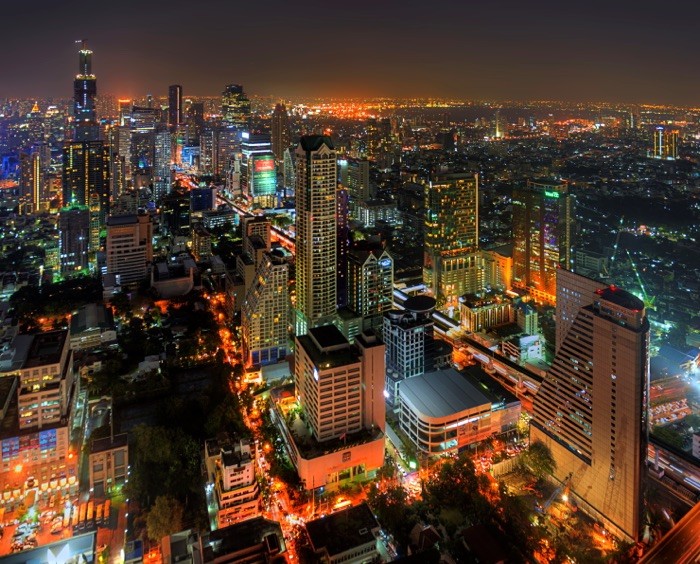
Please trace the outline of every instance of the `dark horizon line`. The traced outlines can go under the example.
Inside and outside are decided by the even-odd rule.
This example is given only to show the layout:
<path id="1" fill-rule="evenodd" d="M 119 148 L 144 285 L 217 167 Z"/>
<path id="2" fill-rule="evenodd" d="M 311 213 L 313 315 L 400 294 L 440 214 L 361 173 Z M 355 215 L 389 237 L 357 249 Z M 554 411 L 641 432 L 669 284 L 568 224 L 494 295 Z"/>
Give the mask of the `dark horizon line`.
<path id="1" fill-rule="evenodd" d="M 700 110 L 700 103 L 697 105 L 647 101 L 621 101 L 570 99 L 516 99 L 494 98 L 462 98 L 445 95 L 429 95 L 399 96 L 381 95 L 359 96 L 355 95 L 347 97 L 332 95 L 325 96 L 311 95 L 280 96 L 276 94 L 246 93 L 249 98 L 276 98 L 282 102 L 298 100 L 334 101 L 360 102 L 385 100 L 396 101 L 432 101 L 454 102 L 467 105 L 472 104 L 573 104 L 653 107 L 693 110 Z M 8 100 L 31 101 L 52 99 L 69 101 L 73 99 L 71 95 L 59 96 L 24 96 L 14 97 L 6 95 L 1 100 Z M 162 94 L 156 95 L 149 93 L 132 96 L 124 96 L 108 93 L 103 95 L 117 99 L 131 100 L 145 98 L 150 95 L 157 99 L 167 99 L 169 94 Z M 222 94 L 191 94 L 183 93 L 183 100 L 189 97 L 198 98 L 220 98 Z M 98 93 L 97 100 L 101 97 Z"/>

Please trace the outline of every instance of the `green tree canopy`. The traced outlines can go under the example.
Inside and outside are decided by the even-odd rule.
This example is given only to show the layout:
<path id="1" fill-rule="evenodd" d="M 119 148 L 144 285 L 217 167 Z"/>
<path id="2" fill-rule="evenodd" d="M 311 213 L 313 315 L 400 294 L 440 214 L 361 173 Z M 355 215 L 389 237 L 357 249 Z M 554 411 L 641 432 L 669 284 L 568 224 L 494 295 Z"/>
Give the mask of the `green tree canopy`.
<path id="1" fill-rule="evenodd" d="M 549 448 L 541 441 L 535 441 L 530 445 L 528 450 L 523 454 L 522 459 L 523 463 L 530 468 L 530 469 L 537 478 L 543 478 L 544 476 L 553 474 L 556 469 L 556 463 Z"/>
<path id="2" fill-rule="evenodd" d="M 153 541 L 158 542 L 164 537 L 183 529 L 183 522 L 184 508 L 177 499 L 169 496 L 159 496 L 149 511 L 147 517 L 146 521 L 148 537 Z"/>

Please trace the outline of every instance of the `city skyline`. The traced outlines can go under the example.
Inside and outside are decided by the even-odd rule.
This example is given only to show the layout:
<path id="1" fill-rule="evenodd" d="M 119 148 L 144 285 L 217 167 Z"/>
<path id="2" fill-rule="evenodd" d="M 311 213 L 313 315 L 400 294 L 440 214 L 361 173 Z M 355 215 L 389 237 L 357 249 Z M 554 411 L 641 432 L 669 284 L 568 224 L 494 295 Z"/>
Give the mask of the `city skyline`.
<path id="1" fill-rule="evenodd" d="M 596 5 L 562 7 L 549 0 L 534 8 L 509 1 L 491 5 L 459 6 L 444 2 L 432 3 L 429 10 L 416 2 L 370 4 L 360 1 L 344 11 L 312 2 L 293 10 L 276 0 L 267 3 L 263 9 L 251 4 L 234 7 L 210 0 L 201 9 L 201 18 L 187 18 L 187 27 L 177 31 L 186 18 L 159 0 L 141 6 L 129 0 L 120 6 L 120 13 L 133 14 L 133 18 L 116 17 L 108 6 L 94 5 L 87 11 L 74 2 L 57 4 L 39 0 L 29 8 L 15 3 L 5 8 L 6 20 L 14 23 L 4 31 L 7 45 L 21 45 L 24 56 L 6 61 L 0 97 L 70 96 L 64 78 L 72 72 L 74 41 L 87 38 L 89 47 L 95 51 L 95 68 L 101 92 L 126 97 L 144 93 L 166 95 L 170 84 L 182 84 L 186 95 L 217 95 L 231 82 L 243 84 L 252 93 L 276 96 L 430 96 L 484 99 L 640 102 L 694 104 L 699 81 L 688 71 L 698 46 L 691 26 L 699 7 L 687 6 L 684 17 L 660 25 L 650 3 L 622 3 L 599 10 Z M 315 65 L 299 63 L 298 51 L 317 50 Z M 257 57 L 241 57 L 240 52 L 250 45 Z M 146 32 L 138 23 L 159 22 Z"/>

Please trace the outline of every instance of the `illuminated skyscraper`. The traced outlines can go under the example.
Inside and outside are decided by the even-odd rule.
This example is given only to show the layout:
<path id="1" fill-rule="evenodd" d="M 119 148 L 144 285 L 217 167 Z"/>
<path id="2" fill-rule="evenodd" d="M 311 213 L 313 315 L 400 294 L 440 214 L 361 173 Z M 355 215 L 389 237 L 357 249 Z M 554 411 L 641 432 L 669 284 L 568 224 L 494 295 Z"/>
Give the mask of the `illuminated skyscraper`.
<path id="1" fill-rule="evenodd" d="M 182 98 L 182 85 L 169 85 L 168 99 L 169 103 L 168 108 L 168 125 L 171 131 L 177 128 L 177 126 L 183 123 Z"/>
<path id="2" fill-rule="evenodd" d="M 270 136 L 265 134 L 251 134 L 243 131 L 241 146 L 241 173 L 240 180 L 242 193 L 255 205 L 264 208 L 274 208 L 276 204 L 276 170 L 274 156 L 271 150 Z"/>
<path id="3" fill-rule="evenodd" d="M 170 131 L 161 125 L 162 129 L 155 133 L 154 167 L 153 188 L 153 198 L 157 202 L 169 193 L 172 183 L 172 135 Z"/>
<path id="4" fill-rule="evenodd" d="M 232 84 L 228 84 L 222 94 L 222 115 L 224 122 L 240 131 L 248 130 L 250 125 L 250 120 L 251 108 L 250 101 L 245 95 L 242 85 Z"/>
<path id="5" fill-rule="evenodd" d="M 264 253 L 256 269 L 256 274 L 251 287 L 247 292 L 242 307 L 242 335 L 244 359 L 247 364 L 274 364 L 285 360 L 289 347 L 288 322 L 289 318 L 288 265 L 286 261 L 269 253 Z"/>
<path id="6" fill-rule="evenodd" d="M 48 176 L 50 161 L 50 149 L 48 143 L 37 143 L 32 149 L 30 154 L 20 153 L 20 213 L 25 214 L 38 213 L 49 209 L 49 181 Z"/>
<path id="7" fill-rule="evenodd" d="M 336 219 L 337 233 L 336 244 L 337 278 L 336 290 L 337 296 L 337 307 L 339 309 L 348 305 L 348 254 L 350 246 L 349 205 L 348 189 L 339 184 L 336 194 Z"/>
<path id="8" fill-rule="evenodd" d="M 296 335 L 304 335 L 309 328 L 332 322 L 336 319 L 336 243 L 337 235 L 336 206 L 337 174 L 336 153 L 331 138 L 326 136 L 311 135 L 302 137 L 296 151 Z"/>
<path id="9" fill-rule="evenodd" d="M 73 110 L 74 124 L 74 140 L 81 141 L 93 141 L 99 139 L 99 126 L 97 119 L 95 106 L 96 88 L 96 78 L 92 71 L 92 51 L 87 48 L 86 40 L 82 40 L 79 55 L 79 68 L 74 83 L 74 106 Z"/>
<path id="10" fill-rule="evenodd" d="M 572 229 L 574 216 L 574 197 L 569 193 L 567 184 L 557 181 L 539 180 L 528 181 L 526 187 L 515 189 L 513 193 L 513 286 L 528 291 L 536 300 L 552 305 L 556 303 L 556 273 L 558 268 L 572 269 L 573 255 Z"/>
<path id="11" fill-rule="evenodd" d="M 61 274 L 66 277 L 79 273 L 85 273 L 89 265 L 90 213 L 88 206 L 75 206 L 62 208 L 59 214 L 59 232 L 60 236 L 59 247 Z"/>
<path id="12" fill-rule="evenodd" d="M 654 138 L 653 136 L 654 146 L 652 156 L 653 158 L 667 160 L 676 160 L 678 157 L 678 130 L 668 130 L 663 127 L 657 127 L 654 131 Z"/>
<path id="13" fill-rule="evenodd" d="M 456 301 L 459 296 L 480 291 L 483 284 L 483 273 L 478 245 L 479 222 L 478 217 L 478 176 L 464 173 L 457 174 L 438 174 L 431 180 L 425 190 L 425 239 L 424 262 L 424 281 L 432 290 L 439 305 Z"/>
<path id="14" fill-rule="evenodd" d="M 153 229 L 151 219 L 148 214 L 140 214 L 136 215 L 110 216 L 107 223 L 106 259 L 107 267 L 107 273 L 116 275 L 123 286 L 133 286 L 146 278 L 148 265 L 153 259 L 152 239 L 153 235 Z"/>
<path id="15" fill-rule="evenodd" d="M 647 403 L 649 380 L 649 325 L 643 302 L 628 292 L 614 286 L 607 287 L 560 268 L 557 272 L 557 323 L 565 318 L 565 327 L 559 332 L 555 359 L 534 400 L 534 416 L 531 422 L 530 443 L 541 441 L 549 447 L 556 463 L 555 475 L 560 481 L 568 483 L 573 494 L 582 500 L 579 507 L 601 521 L 617 535 L 637 541 L 643 528 L 644 493 L 647 452 Z"/>
<path id="16" fill-rule="evenodd" d="M 290 147 L 291 141 L 291 137 L 288 114 L 284 104 L 277 103 L 273 111 L 271 123 L 271 131 L 272 149 L 278 166 L 282 166 L 284 151 Z"/>

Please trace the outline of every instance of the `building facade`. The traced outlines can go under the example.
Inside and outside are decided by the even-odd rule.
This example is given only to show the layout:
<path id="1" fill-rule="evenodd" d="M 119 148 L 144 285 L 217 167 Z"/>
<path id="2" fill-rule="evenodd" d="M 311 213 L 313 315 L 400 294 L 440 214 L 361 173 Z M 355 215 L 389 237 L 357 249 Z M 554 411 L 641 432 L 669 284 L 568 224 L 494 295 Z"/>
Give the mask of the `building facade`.
<path id="1" fill-rule="evenodd" d="M 571 491 L 581 500 L 580 507 L 602 521 L 616 536 L 637 540 L 642 532 L 647 451 L 647 422 L 649 383 L 649 325 L 643 302 L 628 292 L 614 286 L 607 286 L 578 298 L 580 306 L 575 316 L 567 322 L 568 328 L 557 348 L 555 359 L 534 400 L 534 415 L 531 425 L 531 443 L 541 441 L 549 447 L 556 463 L 556 478 L 570 483 Z M 558 299 L 565 302 L 566 288 L 560 288 Z M 558 321 L 561 306 L 558 300 L 557 311 Z"/>
<path id="2" fill-rule="evenodd" d="M 478 201 L 478 175 L 460 174 L 444 174 L 435 176 L 429 183 L 425 190 L 425 215 L 424 282 L 430 288 L 440 306 L 452 302 L 455 306 L 457 298 L 465 293 L 480 291 L 483 284 L 483 270 L 478 246 L 479 228 Z"/>
<path id="3" fill-rule="evenodd" d="M 303 335 L 310 328 L 334 321 L 336 317 L 337 292 L 336 283 L 337 272 L 336 253 L 337 234 L 336 203 L 337 177 L 336 152 L 330 137 L 313 135 L 302 137 L 296 151 L 296 304 L 295 327 L 297 335 Z"/>
<path id="4" fill-rule="evenodd" d="M 269 253 L 265 253 L 257 268 L 253 284 L 247 292 L 242 308 L 242 318 L 241 322 L 244 358 L 246 364 L 273 364 L 283 361 L 289 352 L 289 325 L 288 321 L 289 305 L 288 282 L 288 266 L 287 262 Z"/>
<path id="5" fill-rule="evenodd" d="M 513 193 L 513 286 L 528 292 L 536 301 L 551 305 L 556 304 L 556 274 L 559 268 L 571 270 L 573 255 L 573 241 L 574 201 L 566 183 L 558 181 L 541 180 L 533 181 L 529 180 L 525 187 L 515 189 Z"/>
<path id="6" fill-rule="evenodd" d="M 109 218 L 107 225 L 107 236 L 106 251 L 107 273 L 119 276 L 121 285 L 124 286 L 136 284 L 146 278 L 148 265 L 153 260 L 152 241 L 152 225 L 150 216 L 146 214 L 135 215 L 113 216 Z"/>
<path id="7" fill-rule="evenodd" d="M 255 443 L 251 440 L 231 439 L 227 438 L 222 440 L 214 439 L 205 442 L 205 462 L 209 478 L 209 483 L 213 484 L 213 493 L 217 506 L 217 528 L 225 527 L 233 524 L 260 516 L 262 509 L 262 497 L 256 474 L 257 456 Z"/>

